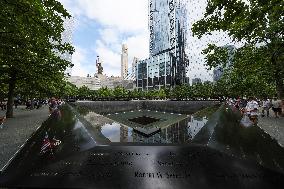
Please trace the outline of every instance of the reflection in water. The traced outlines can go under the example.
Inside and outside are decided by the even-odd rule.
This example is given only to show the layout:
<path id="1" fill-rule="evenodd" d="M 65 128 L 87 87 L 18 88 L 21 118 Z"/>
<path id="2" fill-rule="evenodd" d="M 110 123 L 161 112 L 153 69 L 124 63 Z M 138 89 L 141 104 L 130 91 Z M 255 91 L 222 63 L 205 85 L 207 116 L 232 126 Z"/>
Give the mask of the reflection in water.
<path id="1" fill-rule="evenodd" d="M 75 140 L 77 144 L 80 144 L 80 150 L 86 150 L 91 148 L 95 146 L 96 144 L 96 142 L 93 137 L 89 132 L 79 120 L 77 120 L 74 126 L 73 131 L 74 140 Z"/>
<path id="2" fill-rule="evenodd" d="M 115 122 L 111 123 L 107 123 L 100 127 L 101 133 L 112 142 L 130 142 L 153 143 L 186 143 L 190 142 L 203 126 L 206 124 L 207 120 L 206 118 L 199 118 L 191 116 L 178 122 L 165 128 L 161 129 L 161 131 L 153 135 L 149 136 L 145 136 L 136 132 L 132 128 L 124 126 L 119 123 Z"/>
<path id="3" fill-rule="evenodd" d="M 195 136 L 207 122 L 209 120 L 205 117 L 201 118 L 199 117 L 195 117 L 191 116 L 191 120 L 192 121 L 188 122 L 188 134 L 191 136 L 192 140 Z"/>
<path id="4" fill-rule="evenodd" d="M 102 134 L 112 141 L 113 142 L 128 142 L 127 135 L 128 137 L 128 131 L 126 127 L 120 126 L 121 125 L 115 122 L 111 124 L 105 124 L 101 129 Z"/>

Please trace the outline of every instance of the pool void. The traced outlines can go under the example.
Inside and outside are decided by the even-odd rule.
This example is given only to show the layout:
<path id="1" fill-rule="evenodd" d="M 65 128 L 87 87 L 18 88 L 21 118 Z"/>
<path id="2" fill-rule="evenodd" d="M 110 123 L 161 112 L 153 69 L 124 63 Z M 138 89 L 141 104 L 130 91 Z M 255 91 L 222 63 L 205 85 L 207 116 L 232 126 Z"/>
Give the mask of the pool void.
<path id="1" fill-rule="evenodd" d="M 133 119 L 128 119 L 129 121 L 143 125 L 146 125 L 159 121 L 160 119 L 155 118 L 147 116 L 139 116 L 141 117 L 131 118 Z"/>

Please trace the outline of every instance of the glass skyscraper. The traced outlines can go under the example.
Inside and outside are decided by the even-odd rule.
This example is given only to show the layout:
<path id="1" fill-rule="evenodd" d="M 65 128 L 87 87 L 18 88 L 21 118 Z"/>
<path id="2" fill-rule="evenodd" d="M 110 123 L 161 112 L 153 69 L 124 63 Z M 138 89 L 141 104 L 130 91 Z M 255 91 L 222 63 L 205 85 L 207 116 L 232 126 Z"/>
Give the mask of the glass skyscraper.
<path id="1" fill-rule="evenodd" d="M 150 42 L 150 55 L 153 56 L 162 52 L 168 49 L 173 48 L 177 45 L 178 31 L 179 26 L 186 36 L 187 28 L 187 17 L 186 19 L 187 12 L 186 5 L 185 1 L 181 0 L 149 0 L 149 20 Z"/>
<path id="2" fill-rule="evenodd" d="M 139 62 L 136 71 L 136 88 L 143 90 L 148 90 L 159 89 L 162 87 L 170 87 L 174 85 L 188 82 L 186 75 L 186 68 L 188 61 L 185 51 L 187 31 L 188 31 L 186 2 L 183 0 L 149 0 L 149 23 L 150 39 L 149 50 L 150 58 L 140 61 Z"/>

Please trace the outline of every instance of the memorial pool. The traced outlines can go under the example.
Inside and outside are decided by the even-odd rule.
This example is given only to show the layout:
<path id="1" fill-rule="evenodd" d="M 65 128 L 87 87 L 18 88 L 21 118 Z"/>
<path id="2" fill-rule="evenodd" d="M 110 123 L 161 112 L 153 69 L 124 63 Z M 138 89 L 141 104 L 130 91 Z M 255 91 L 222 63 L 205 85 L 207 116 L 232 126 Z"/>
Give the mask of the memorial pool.
<path id="1" fill-rule="evenodd" d="M 190 143 L 191 141 L 201 128 L 205 125 L 208 120 L 208 117 L 196 117 L 192 115 L 187 115 L 172 113 L 145 110 L 139 111 L 133 111 L 108 114 L 104 117 L 111 118 L 105 122 L 109 122 L 107 123 L 102 122 L 101 125 L 96 125 L 97 121 L 96 117 L 99 115 L 94 112 L 90 112 L 83 117 L 90 122 L 98 132 L 101 132 L 101 134 L 112 142 L 125 142 L 148 143 L 162 143 L 179 144 Z M 143 119 L 156 120 L 153 122 L 149 122 L 146 124 L 137 123 L 132 121 L 134 119 L 144 117 Z"/>
<path id="2" fill-rule="evenodd" d="M 125 126 L 120 115 L 124 112 L 118 112 L 99 114 L 92 111 L 79 112 L 68 105 L 61 107 L 61 117 L 51 116 L 31 137 L 20 150 L 11 160 L 0 174 L 0 187 L 9 188 L 26 187 L 40 188 L 44 187 L 51 188 L 118 188 L 148 188 L 152 186 L 163 188 L 278 188 L 284 184 L 284 149 L 267 134 L 257 127 L 243 128 L 239 126 L 239 115 L 228 107 L 222 106 L 209 118 L 198 118 L 175 112 L 169 114 L 155 110 L 145 110 L 129 112 L 135 114 L 134 118 L 143 115 L 159 120 L 149 124 L 153 124 L 163 120 L 170 124 L 161 124 L 161 131 L 148 136 L 135 132 L 132 127 Z M 55 138 L 61 141 L 60 145 L 55 149 L 51 155 L 42 155 L 40 152 L 47 132 L 50 139 Z M 158 117 L 165 114 L 167 118 Z M 127 117 L 123 119 L 129 121 Z M 171 121 L 175 122 L 172 126 Z"/>

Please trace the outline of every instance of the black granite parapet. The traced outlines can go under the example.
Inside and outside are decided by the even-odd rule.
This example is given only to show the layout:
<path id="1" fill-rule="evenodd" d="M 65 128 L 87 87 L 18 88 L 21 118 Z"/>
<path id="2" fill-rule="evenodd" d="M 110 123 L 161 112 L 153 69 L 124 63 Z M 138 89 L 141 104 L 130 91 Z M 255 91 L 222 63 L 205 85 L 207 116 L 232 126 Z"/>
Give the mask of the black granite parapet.
<path id="1" fill-rule="evenodd" d="M 156 110 L 162 112 L 169 112 L 185 114 L 192 114 L 204 108 L 218 104 L 219 104 L 219 101 L 181 101 L 159 100 L 140 100 L 138 101 L 77 101 L 77 102 L 73 104 L 80 107 L 85 107 L 97 113 L 104 114 L 119 112 L 124 112 L 134 110 L 132 111 L 139 110 Z"/>
<path id="2" fill-rule="evenodd" d="M 237 159 L 207 147 L 197 145 L 183 146 L 98 146 L 93 148 L 64 158 L 51 161 L 39 162 L 30 169 L 25 169 L 20 165 L 2 175 L 0 181 L 2 186 L 6 187 L 61 188 L 281 188 L 280 186 L 284 184 L 284 178 L 283 174 L 265 168 L 253 162 Z M 23 162 L 27 165 L 33 164 L 27 159 Z"/>
<path id="3" fill-rule="evenodd" d="M 263 166 L 271 168 L 279 171 L 284 173 L 284 148 L 273 138 L 259 127 L 255 126 L 245 127 L 240 125 L 240 121 L 242 117 L 239 111 L 232 107 L 226 105 L 222 105 L 217 112 L 215 112 L 203 128 L 201 129 L 192 142 L 198 144 L 202 144 L 233 156 L 244 159 L 249 159 L 259 163 Z"/>

